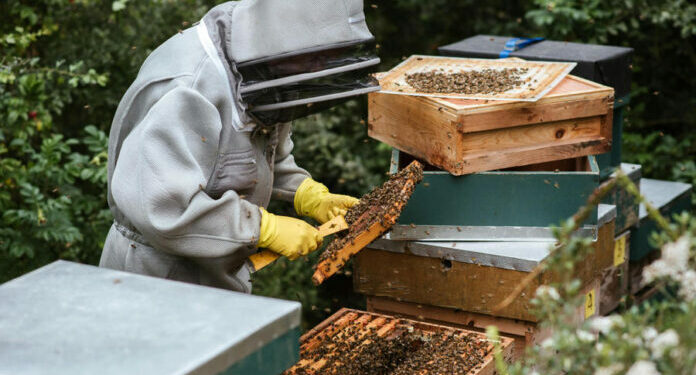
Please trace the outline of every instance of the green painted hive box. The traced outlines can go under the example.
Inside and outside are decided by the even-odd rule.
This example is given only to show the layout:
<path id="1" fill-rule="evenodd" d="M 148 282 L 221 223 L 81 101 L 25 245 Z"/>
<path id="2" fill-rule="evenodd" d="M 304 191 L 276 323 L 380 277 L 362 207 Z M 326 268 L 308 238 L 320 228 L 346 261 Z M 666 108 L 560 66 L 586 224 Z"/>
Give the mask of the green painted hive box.
<path id="1" fill-rule="evenodd" d="M 16 375 L 43 374 L 61 375 L 86 374 L 114 375 L 129 374 L 165 375 L 178 374 L 207 375 L 278 375 L 299 361 L 300 303 L 272 299 L 68 262 L 59 261 L 0 285 L 0 373 Z"/>
<path id="2" fill-rule="evenodd" d="M 423 180 L 417 187 L 401 215 L 399 221 L 388 234 L 388 238 L 395 240 L 430 241 L 456 241 L 460 240 L 485 241 L 552 241 L 553 237 L 549 227 L 569 218 L 581 207 L 585 205 L 590 194 L 598 187 L 600 179 L 598 166 L 593 156 L 583 157 L 505 170 L 475 173 L 463 176 L 455 176 L 432 167 L 426 167 Z M 395 173 L 414 158 L 395 149 L 392 156 L 391 173 Z M 597 237 L 597 216 L 595 212 L 582 227 L 582 234 Z"/>
<path id="3" fill-rule="evenodd" d="M 617 207 L 617 216 L 615 230 L 615 234 L 618 235 L 628 230 L 632 227 L 637 226 L 639 219 L 639 203 L 627 190 L 618 186 L 603 199 L 603 203 L 613 205 Z M 642 166 L 635 164 L 621 163 L 621 171 L 639 188 L 642 176 Z M 610 176 L 615 177 L 616 172 Z"/>
<path id="4" fill-rule="evenodd" d="M 642 178 L 640 184 L 640 191 L 650 204 L 659 209 L 662 215 L 669 219 L 674 215 L 692 209 L 691 199 L 692 185 L 680 182 L 674 182 Z M 639 225 L 631 229 L 630 242 L 630 256 L 629 258 L 631 262 L 638 262 L 657 249 L 651 243 L 650 238 L 653 232 L 659 231 L 654 221 L 649 218 L 645 206 L 640 204 Z"/>
<path id="5" fill-rule="evenodd" d="M 602 154 L 596 156 L 600 171 L 600 175 L 602 180 L 609 178 L 621 164 L 622 156 L 622 142 L 624 113 L 631 98 L 627 95 L 621 98 L 617 98 L 614 103 L 612 131 L 612 142 L 611 151 L 606 153 Z"/>

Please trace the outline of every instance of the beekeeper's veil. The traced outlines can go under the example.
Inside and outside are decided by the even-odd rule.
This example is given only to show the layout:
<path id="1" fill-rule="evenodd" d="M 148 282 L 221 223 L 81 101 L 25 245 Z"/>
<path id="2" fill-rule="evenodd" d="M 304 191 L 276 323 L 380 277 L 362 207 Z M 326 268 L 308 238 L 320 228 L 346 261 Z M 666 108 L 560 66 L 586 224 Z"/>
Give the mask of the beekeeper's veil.
<path id="1" fill-rule="evenodd" d="M 368 74 L 380 61 L 374 52 L 374 38 L 366 26 L 362 0 L 243 0 L 223 4 L 213 9 L 204 17 L 201 27 L 211 37 L 212 43 L 230 79 L 232 93 L 236 101 L 241 129 L 253 121 L 267 125 L 285 122 L 317 112 L 339 103 L 353 96 L 379 90 L 379 84 Z"/>

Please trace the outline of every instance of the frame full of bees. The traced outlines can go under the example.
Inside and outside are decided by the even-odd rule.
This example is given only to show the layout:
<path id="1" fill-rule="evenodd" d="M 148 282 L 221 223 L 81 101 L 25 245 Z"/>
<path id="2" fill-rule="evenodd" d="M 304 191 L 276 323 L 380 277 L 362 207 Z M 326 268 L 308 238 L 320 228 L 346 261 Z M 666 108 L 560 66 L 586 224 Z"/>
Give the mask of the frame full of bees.
<path id="1" fill-rule="evenodd" d="M 486 335 L 472 331 L 398 318 L 392 316 L 349 309 L 342 309 L 301 337 L 301 361 L 284 373 L 288 375 L 315 374 L 341 374 L 345 375 L 362 374 L 391 374 L 452 375 L 456 374 L 479 375 L 495 373 L 494 352 L 494 343 L 487 339 Z M 501 337 L 499 343 L 503 359 L 510 362 L 512 354 L 512 338 Z"/>

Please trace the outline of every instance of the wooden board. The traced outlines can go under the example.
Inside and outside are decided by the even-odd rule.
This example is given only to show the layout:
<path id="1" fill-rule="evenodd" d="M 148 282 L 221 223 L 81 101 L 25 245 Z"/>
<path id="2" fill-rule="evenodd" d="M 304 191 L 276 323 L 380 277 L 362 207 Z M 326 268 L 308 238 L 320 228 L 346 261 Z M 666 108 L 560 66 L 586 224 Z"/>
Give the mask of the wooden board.
<path id="1" fill-rule="evenodd" d="M 548 330 L 542 329 L 537 323 L 456 309 L 399 301 L 385 297 L 367 296 L 367 309 L 370 311 L 418 320 L 431 323 L 459 327 L 484 333 L 488 326 L 496 326 L 501 334 L 510 337 L 514 340 L 513 359 L 518 360 L 522 359 L 527 348 L 539 344 L 552 333 Z M 588 295 L 592 290 L 597 298 L 601 298 L 600 283 L 596 281 L 584 288 L 582 294 Z M 581 325 L 586 319 L 584 306 L 579 306 L 571 324 Z"/>
<path id="2" fill-rule="evenodd" d="M 323 348 L 324 354 L 319 358 L 309 358 L 308 353 L 321 345 L 323 337 L 338 337 L 343 341 L 354 342 L 363 340 L 372 330 L 380 336 L 385 337 L 405 327 L 412 327 L 420 330 L 428 335 L 443 334 L 459 336 L 473 336 L 478 340 L 488 342 L 487 337 L 479 332 L 446 326 L 399 318 L 389 315 L 343 308 L 333 315 L 309 331 L 301 337 L 301 360 L 293 367 L 287 370 L 284 374 L 332 374 L 335 370 L 327 366 L 328 359 L 337 354 L 334 347 L 330 345 Z M 469 375 L 492 375 L 496 373 L 494 358 L 492 352 L 493 346 L 491 342 L 487 346 L 487 353 L 480 365 L 470 371 Z M 513 339 L 502 334 L 500 344 L 505 362 L 512 361 L 512 353 Z"/>
<path id="3" fill-rule="evenodd" d="M 526 61 L 519 59 L 483 59 L 413 55 L 388 72 L 379 76 L 380 84 L 382 88 L 381 92 L 390 94 L 420 96 L 460 99 L 475 99 L 516 100 L 535 101 L 541 98 L 558 84 L 577 64 L 573 63 Z M 420 92 L 407 83 L 406 76 L 410 74 L 432 72 L 452 73 L 476 71 L 482 71 L 486 69 L 498 70 L 516 68 L 527 69 L 527 72 L 519 77 L 528 83 L 504 92 L 484 94 L 436 93 Z"/>
<path id="4" fill-rule="evenodd" d="M 617 309 L 625 299 L 629 292 L 629 267 L 628 262 L 630 239 L 629 241 L 630 232 L 626 232 L 614 238 L 613 264 L 603 270 L 600 281 L 601 297 L 599 304 L 599 314 L 603 316 L 611 313 Z"/>
<path id="5" fill-rule="evenodd" d="M 451 173 L 457 175 L 494 170 L 603 153 L 610 150 L 612 141 L 613 89 L 573 76 L 566 76 L 558 86 L 537 102 L 510 102 L 483 100 L 462 100 L 395 95 L 378 92 L 370 94 L 368 100 L 369 112 L 368 135 Z"/>
<path id="6" fill-rule="evenodd" d="M 368 247 L 356 256 L 354 264 L 354 288 L 357 292 L 370 296 L 381 296 L 403 301 L 457 309 L 484 314 L 492 314 L 493 307 L 502 302 L 529 273 L 526 272 L 477 264 L 475 259 L 470 263 L 460 262 L 372 249 Z M 600 279 L 602 271 L 613 264 L 614 228 L 612 221 L 600 228 L 598 238 L 594 245 L 595 251 L 576 267 L 575 276 L 586 286 Z M 531 311 L 531 301 L 537 288 L 559 280 L 559 275 L 547 271 L 532 282 L 517 299 L 504 309 L 496 313 L 501 317 L 536 322 L 536 318 Z"/>

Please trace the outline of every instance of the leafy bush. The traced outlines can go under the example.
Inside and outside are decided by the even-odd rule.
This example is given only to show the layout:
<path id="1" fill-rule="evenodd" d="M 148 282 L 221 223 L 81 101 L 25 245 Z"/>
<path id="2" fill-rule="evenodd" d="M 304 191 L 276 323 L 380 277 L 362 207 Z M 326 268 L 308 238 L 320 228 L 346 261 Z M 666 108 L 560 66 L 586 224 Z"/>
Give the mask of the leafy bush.
<path id="1" fill-rule="evenodd" d="M 106 76 L 86 67 L 82 62 L 67 63 L 61 59 L 49 62 L 42 61 L 35 49 L 35 43 L 42 38 L 49 38 L 60 32 L 58 21 L 34 8 L 11 0 L 0 6 L 0 13 L 13 22 L 3 23 L 0 41 L 0 138 L 0 221 L 0 281 L 17 276 L 26 271 L 58 258 L 94 263 L 98 258 L 98 253 L 93 250 L 100 247 L 111 218 L 104 204 L 104 194 L 107 136 L 94 126 L 80 127 L 80 137 L 68 138 L 63 135 L 61 125 L 56 119 L 60 117 L 76 91 L 89 86 L 105 86 Z M 52 6 L 54 2 L 48 2 L 43 6 Z"/>

